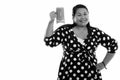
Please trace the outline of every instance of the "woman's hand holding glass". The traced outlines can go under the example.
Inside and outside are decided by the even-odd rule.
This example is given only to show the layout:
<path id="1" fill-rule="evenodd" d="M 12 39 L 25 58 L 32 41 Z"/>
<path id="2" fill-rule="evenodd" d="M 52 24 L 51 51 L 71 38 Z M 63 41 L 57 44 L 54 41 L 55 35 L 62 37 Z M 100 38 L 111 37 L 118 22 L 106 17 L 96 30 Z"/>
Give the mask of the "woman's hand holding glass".
<path id="1" fill-rule="evenodd" d="M 50 18 L 51 20 L 55 20 L 56 16 L 56 12 L 55 11 L 51 11 L 53 12 L 50 12 Z"/>

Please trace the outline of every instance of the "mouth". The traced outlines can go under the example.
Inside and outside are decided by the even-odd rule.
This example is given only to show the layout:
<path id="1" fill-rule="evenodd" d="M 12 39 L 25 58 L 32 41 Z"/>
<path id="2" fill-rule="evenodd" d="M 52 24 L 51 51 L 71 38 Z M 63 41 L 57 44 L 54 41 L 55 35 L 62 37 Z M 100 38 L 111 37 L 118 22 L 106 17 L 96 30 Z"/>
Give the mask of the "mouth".
<path id="1" fill-rule="evenodd" d="M 78 20 L 81 22 L 87 22 L 87 19 L 85 18 L 83 19 Z"/>

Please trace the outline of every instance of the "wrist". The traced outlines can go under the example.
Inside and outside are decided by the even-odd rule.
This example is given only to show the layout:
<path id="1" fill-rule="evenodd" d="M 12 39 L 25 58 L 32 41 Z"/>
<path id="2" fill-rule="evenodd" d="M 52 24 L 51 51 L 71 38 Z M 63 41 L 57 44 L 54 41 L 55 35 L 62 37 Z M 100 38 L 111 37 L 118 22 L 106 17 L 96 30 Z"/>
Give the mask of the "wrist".
<path id="1" fill-rule="evenodd" d="M 54 23 L 54 19 L 50 19 L 49 24 L 49 25 L 53 25 Z"/>
<path id="2" fill-rule="evenodd" d="M 105 69 L 107 69 L 106 66 L 106 65 L 103 60 L 102 63 Z"/>
<path id="3" fill-rule="evenodd" d="M 54 22 L 55 19 L 50 19 L 50 22 Z"/>

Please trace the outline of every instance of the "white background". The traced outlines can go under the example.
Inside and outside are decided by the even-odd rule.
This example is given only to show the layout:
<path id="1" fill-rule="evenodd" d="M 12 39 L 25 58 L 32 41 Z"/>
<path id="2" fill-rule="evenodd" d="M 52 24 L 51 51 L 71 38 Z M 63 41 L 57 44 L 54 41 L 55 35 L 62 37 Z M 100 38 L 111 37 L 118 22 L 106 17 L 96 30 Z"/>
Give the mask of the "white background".
<path id="1" fill-rule="evenodd" d="M 83 4 L 87 6 L 90 13 L 90 22 L 92 26 L 97 27 L 116 39 L 119 44 L 120 40 L 120 36 L 119 38 L 120 31 L 119 29 L 120 25 L 119 18 L 120 20 L 119 0 L 0 0 L 0 80 L 56 80 L 59 66 L 61 58 L 62 58 L 62 49 L 61 45 L 57 47 L 53 48 L 47 47 L 43 41 L 45 33 L 48 23 L 50 19 L 49 17 L 49 13 L 54 10 L 55 11 L 57 6 L 58 7 L 64 7 L 65 13 L 65 23 L 72 23 L 72 8 L 77 4 Z M 119 75 L 120 67 L 119 57 L 120 59 L 119 51 L 118 49 L 115 56 L 112 60 L 107 66 L 108 69 L 106 71 L 105 69 L 101 71 L 102 73 L 103 80 L 112 80 L 116 79 L 118 80 L 120 79 Z M 101 61 L 105 55 L 106 51 L 107 50 L 100 46 L 97 50 L 97 55 L 99 63 Z M 55 28 L 62 24 L 56 24 L 56 21 L 55 23 Z"/>

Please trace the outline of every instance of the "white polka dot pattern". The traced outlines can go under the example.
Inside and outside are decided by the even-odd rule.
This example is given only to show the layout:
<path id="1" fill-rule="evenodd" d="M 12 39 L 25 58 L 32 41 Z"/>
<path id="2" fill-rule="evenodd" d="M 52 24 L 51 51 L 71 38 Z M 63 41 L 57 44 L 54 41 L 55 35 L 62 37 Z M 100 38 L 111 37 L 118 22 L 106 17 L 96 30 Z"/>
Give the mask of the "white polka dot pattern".
<path id="1" fill-rule="evenodd" d="M 62 44 L 64 53 L 63 57 L 61 61 L 57 80 L 102 80 L 101 74 L 96 68 L 97 60 L 95 56 L 95 51 L 98 45 L 100 44 L 104 47 L 106 48 L 109 53 L 116 53 L 114 52 L 118 49 L 117 42 L 112 38 L 108 35 L 102 31 L 98 29 L 93 27 L 89 27 L 88 30 L 89 35 L 88 33 L 87 39 L 84 40 L 84 45 L 80 43 L 76 36 L 75 35 L 72 29 L 74 27 L 71 25 L 64 25 L 60 27 L 49 37 L 45 37 L 44 42 L 45 40 L 46 45 L 48 45 L 52 47 L 56 46 L 60 44 Z"/>

